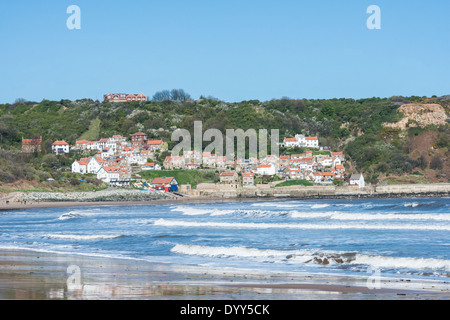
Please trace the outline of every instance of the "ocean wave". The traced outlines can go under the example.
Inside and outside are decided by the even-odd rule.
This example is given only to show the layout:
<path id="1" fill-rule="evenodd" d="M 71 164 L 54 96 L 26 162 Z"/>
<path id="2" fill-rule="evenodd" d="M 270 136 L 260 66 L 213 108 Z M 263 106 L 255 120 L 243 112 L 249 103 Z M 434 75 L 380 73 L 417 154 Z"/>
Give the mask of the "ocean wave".
<path id="1" fill-rule="evenodd" d="M 329 207 L 331 205 L 329 204 L 315 204 L 311 206 L 312 209 L 323 208 Z"/>
<path id="2" fill-rule="evenodd" d="M 242 247 L 217 247 L 177 244 L 170 251 L 178 254 L 222 258 L 252 258 L 275 262 L 328 265 L 361 265 L 370 266 L 378 268 L 422 270 L 439 270 L 450 271 L 450 260 L 426 258 L 396 257 L 382 256 L 373 256 L 361 254 L 353 252 L 345 252 L 302 250 L 283 250 L 261 249 Z"/>
<path id="3" fill-rule="evenodd" d="M 100 209 L 91 209 L 90 211 L 82 210 L 77 210 L 64 213 L 57 219 L 63 221 L 65 220 L 78 219 L 86 217 L 90 217 L 96 215 L 100 212 L 101 212 Z"/>
<path id="4" fill-rule="evenodd" d="M 406 214 L 398 213 L 400 214 L 388 213 L 384 214 L 378 213 L 380 214 L 357 213 L 359 212 L 352 213 L 348 213 L 339 211 L 327 212 L 306 212 L 292 211 L 289 215 L 293 218 L 304 218 L 308 219 L 317 218 L 326 218 L 334 220 L 357 220 L 372 221 L 395 220 L 417 220 L 424 221 L 428 220 L 433 221 L 450 221 L 450 214 Z"/>
<path id="5" fill-rule="evenodd" d="M 450 225 L 441 226 L 443 225 L 415 225 L 411 224 L 407 225 L 383 225 L 379 224 L 375 225 L 353 224 L 299 224 L 277 223 L 239 223 L 217 222 L 208 222 L 186 221 L 159 219 L 153 223 L 158 226 L 179 227 L 196 227 L 219 228 L 244 229 L 294 229 L 339 230 L 351 229 L 374 230 L 429 230 L 450 231 Z"/>
<path id="6" fill-rule="evenodd" d="M 83 241 L 98 240 L 108 240 L 120 238 L 124 237 L 124 235 L 72 235 L 54 234 L 50 234 L 45 236 L 46 237 L 51 239 L 64 240 L 79 240 Z"/>
<path id="7" fill-rule="evenodd" d="M 229 210 L 209 209 L 204 209 L 186 206 L 178 206 L 174 208 L 170 211 L 180 212 L 184 215 L 190 216 L 205 215 L 209 214 L 214 215 L 223 215 L 233 213 L 234 210 Z"/>
<path id="8" fill-rule="evenodd" d="M 420 205 L 416 202 L 412 202 L 414 203 L 408 203 L 404 204 L 404 207 L 410 207 L 414 208 L 419 206 Z"/>
<path id="9" fill-rule="evenodd" d="M 305 250 L 297 250 L 289 251 L 266 249 L 261 249 L 241 247 L 215 247 L 194 245 L 178 244 L 170 250 L 171 252 L 180 254 L 191 255 L 195 255 L 213 257 L 238 257 L 242 258 L 255 257 L 260 257 L 264 258 L 275 257 L 284 258 L 290 255 L 301 255 L 309 257 L 312 257 L 312 252 Z"/>
<path id="10" fill-rule="evenodd" d="M 289 203 L 282 202 L 284 203 L 278 202 L 255 202 L 257 203 L 253 203 L 252 206 L 257 207 L 267 207 L 286 208 L 293 208 L 301 206 L 306 206 L 306 204 L 304 203 L 295 203 L 287 202 Z"/>
<path id="11" fill-rule="evenodd" d="M 260 217 L 281 216 L 285 216 L 289 215 L 289 211 L 281 211 L 259 210 L 248 210 L 240 209 L 238 210 L 218 210 L 218 212 L 215 212 L 210 215 L 212 216 L 216 216 L 230 214 L 253 217 Z"/>

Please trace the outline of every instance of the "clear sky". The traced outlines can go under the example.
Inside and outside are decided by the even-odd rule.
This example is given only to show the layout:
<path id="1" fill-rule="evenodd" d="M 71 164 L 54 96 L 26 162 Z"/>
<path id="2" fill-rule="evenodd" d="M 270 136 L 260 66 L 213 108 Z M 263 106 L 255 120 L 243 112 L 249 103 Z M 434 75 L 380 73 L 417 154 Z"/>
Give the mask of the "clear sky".
<path id="1" fill-rule="evenodd" d="M 446 0 L 344 0 L 280 0 L 274 1 L 258 0 L 33 0 L 0 1 L 0 103 L 13 102 L 17 97 L 33 101 L 88 98 L 102 99 L 104 93 L 115 92 L 143 93 L 151 97 L 155 92 L 163 89 L 182 88 L 196 98 L 202 95 L 211 95 L 229 102 L 253 99 L 268 100 L 285 96 L 292 98 L 342 98 L 389 97 L 394 95 L 425 96 L 450 94 L 450 1 Z M 68 7 L 74 4 L 81 8 L 81 30 L 69 30 L 66 25 Z M 365 24 L 370 15 L 366 11 L 370 5 L 378 5 L 381 10 L 381 30 L 369 30 Z"/>

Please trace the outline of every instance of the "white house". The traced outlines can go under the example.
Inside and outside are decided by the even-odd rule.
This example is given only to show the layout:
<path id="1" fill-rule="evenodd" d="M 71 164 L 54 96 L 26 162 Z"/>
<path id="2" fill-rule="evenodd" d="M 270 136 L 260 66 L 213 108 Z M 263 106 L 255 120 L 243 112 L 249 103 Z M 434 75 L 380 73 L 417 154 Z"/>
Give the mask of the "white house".
<path id="1" fill-rule="evenodd" d="M 151 163 L 147 163 L 141 167 L 142 172 L 143 171 L 158 170 L 162 170 L 161 166 L 159 164 Z"/>
<path id="2" fill-rule="evenodd" d="M 52 145 L 52 152 L 56 155 L 66 154 L 70 152 L 70 147 L 68 143 L 64 141 L 55 141 Z"/>
<path id="3" fill-rule="evenodd" d="M 306 137 L 305 140 L 305 145 L 306 147 L 315 148 L 319 149 L 319 142 L 317 137 Z"/>
<path id="4" fill-rule="evenodd" d="M 119 181 L 120 175 L 120 171 L 118 168 L 110 167 L 102 167 L 97 173 L 97 179 L 109 184 L 109 183 L 113 183 Z"/>
<path id="5" fill-rule="evenodd" d="M 257 170 L 257 174 L 260 175 L 275 175 L 276 171 L 276 169 L 274 165 L 272 164 L 262 164 L 258 166 Z"/>
<path id="6" fill-rule="evenodd" d="M 323 178 L 322 174 L 318 172 L 313 172 L 312 174 L 312 178 L 314 183 L 321 183 Z"/>
<path id="7" fill-rule="evenodd" d="M 350 178 L 350 185 L 356 185 L 360 188 L 364 188 L 365 186 L 365 182 L 364 178 L 362 174 L 352 174 Z"/>
<path id="8" fill-rule="evenodd" d="M 87 166 L 87 169 L 88 173 L 97 174 L 100 169 L 101 169 L 103 165 L 103 161 L 101 158 L 97 157 L 92 157 L 89 162 Z"/>
<path id="9" fill-rule="evenodd" d="M 298 147 L 300 146 L 298 140 L 295 138 L 285 138 L 282 145 L 285 147 Z"/>
<path id="10" fill-rule="evenodd" d="M 112 148 L 104 148 L 101 152 L 101 158 L 104 159 L 111 157 L 115 154 Z"/>
<path id="11" fill-rule="evenodd" d="M 84 174 L 88 173 L 88 169 L 87 169 L 89 161 L 89 159 L 82 159 L 79 161 L 75 161 L 72 165 L 72 173 L 79 173 Z"/>

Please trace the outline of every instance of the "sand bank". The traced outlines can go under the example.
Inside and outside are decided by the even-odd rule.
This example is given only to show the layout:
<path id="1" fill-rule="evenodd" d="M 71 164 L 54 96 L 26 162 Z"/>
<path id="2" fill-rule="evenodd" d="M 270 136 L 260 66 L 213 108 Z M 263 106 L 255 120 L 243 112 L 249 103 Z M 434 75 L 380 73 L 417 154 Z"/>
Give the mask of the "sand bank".
<path id="1" fill-rule="evenodd" d="M 226 269 L 219 270 L 203 267 L 157 263 L 139 260 L 63 254 L 30 251 L 19 249 L 0 249 L 0 299 L 15 300 L 35 300 L 72 299 L 95 300 L 147 299 L 151 300 L 168 299 L 197 300 L 261 300 L 356 299 L 360 300 L 385 299 L 439 299 L 446 300 L 450 298 L 448 284 L 431 282 L 426 283 L 400 279 L 381 279 L 381 289 L 368 289 L 366 277 L 356 278 L 306 274 L 260 274 L 242 270 Z"/>

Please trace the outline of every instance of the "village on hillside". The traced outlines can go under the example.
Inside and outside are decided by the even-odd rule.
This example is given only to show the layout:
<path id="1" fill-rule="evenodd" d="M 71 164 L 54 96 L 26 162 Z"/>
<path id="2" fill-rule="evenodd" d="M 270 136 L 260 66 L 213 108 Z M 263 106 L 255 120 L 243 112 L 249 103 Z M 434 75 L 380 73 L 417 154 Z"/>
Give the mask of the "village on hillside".
<path id="1" fill-rule="evenodd" d="M 162 163 L 157 163 L 151 159 L 157 159 L 162 152 L 168 152 L 168 143 L 161 140 L 149 140 L 146 133 L 138 132 L 131 135 L 129 140 L 122 136 L 116 135 L 96 141 L 79 140 L 73 146 L 65 141 L 55 141 L 52 146 L 52 152 L 56 155 L 75 153 L 88 156 L 73 162 L 71 169 L 72 173 L 96 175 L 97 179 L 113 187 L 131 187 L 146 188 L 168 192 L 178 191 L 178 183 L 174 177 L 162 177 L 156 178 L 151 181 L 141 181 L 139 173 L 144 171 L 179 170 L 207 170 L 218 172 L 219 176 L 218 183 L 245 187 L 256 185 L 258 177 L 274 177 L 280 180 L 289 181 L 304 181 L 320 185 L 343 183 L 345 175 L 345 158 L 343 152 L 333 152 L 327 147 L 320 147 L 318 137 L 307 137 L 298 133 L 294 138 L 285 138 L 280 146 L 288 149 L 295 148 L 304 148 L 305 152 L 298 154 L 283 155 L 279 156 L 268 155 L 261 159 L 255 158 L 230 160 L 223 156 L 219 156 L 208 152 L 186 151 L 180 156 L 167 156 Z M 24 139 L 22 143 L 22 151 L 29 153 L 39 149 L 41 141 L 37 139 Z M 356 185 L 361 188 L 365 186 L 363 175 L 352 175 L 349 181 L 350 185 Z"/>

